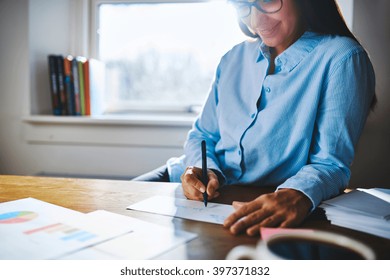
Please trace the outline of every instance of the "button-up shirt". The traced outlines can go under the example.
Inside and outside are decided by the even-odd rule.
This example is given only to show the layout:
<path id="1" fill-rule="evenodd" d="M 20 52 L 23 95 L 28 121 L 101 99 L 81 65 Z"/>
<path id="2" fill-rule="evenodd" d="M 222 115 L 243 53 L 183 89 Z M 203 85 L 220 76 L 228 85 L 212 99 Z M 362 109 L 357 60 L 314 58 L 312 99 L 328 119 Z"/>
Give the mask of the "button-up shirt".
<path id="1" fill-rule="evenodd" d="M 357 42 L 350 38 L 306 32 L 296 42 L 274 59 L 274 71 L 270 73 L 271 49 L 258 40 L 241 42 L 223 56 L 217 68 L 215 78 L 209 94 L 201 112 L 189 133 L 184 148 L 185 153 L 182 157 L 169 159 L 167 163 L 171 181 L 178 181 L 186 166 L 201 166 L 201 141 L 206 139 L 208 167 L 221 173 L 226 184 L 254 184 L 260 186 L 274 186 L 299 190 L 311 200 L 314 209 L 322 201 L 338 194 L 347 187 L 350 177 L 350 169 L 354 156 L 355 148 L 364 126 L 375 90 L 375 78 L 373 69 L 367 53 Z"/>

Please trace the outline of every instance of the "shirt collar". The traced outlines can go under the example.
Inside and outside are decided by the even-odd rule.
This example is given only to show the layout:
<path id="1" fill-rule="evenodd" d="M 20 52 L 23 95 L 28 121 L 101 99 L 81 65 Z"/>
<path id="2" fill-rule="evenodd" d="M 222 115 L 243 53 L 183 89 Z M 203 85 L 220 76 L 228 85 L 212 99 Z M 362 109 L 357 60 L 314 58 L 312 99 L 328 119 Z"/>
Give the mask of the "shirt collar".
<path id="1" fill-rule="evenodd" d="M 275 66 L 279 66 L 288 71 L 290 71 L 296 67 L 320 42 L 323 38 L 323 36 L 315 32 L 307 31 L 293 44 L 282 53 L 275 58 Z M 258 62 L 264 58 L 269 59 L 270 57 L 270 48 L 264 44 L 260 39 L 259 41 L 259 55 L 257 61 Z"/>

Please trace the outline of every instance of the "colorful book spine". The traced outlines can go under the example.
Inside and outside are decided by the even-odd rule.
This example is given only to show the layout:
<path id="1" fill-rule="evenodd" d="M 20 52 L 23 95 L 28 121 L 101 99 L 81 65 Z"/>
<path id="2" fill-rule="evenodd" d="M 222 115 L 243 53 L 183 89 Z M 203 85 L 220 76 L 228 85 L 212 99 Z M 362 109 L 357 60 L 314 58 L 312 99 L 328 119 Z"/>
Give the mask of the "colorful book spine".
<path id="1" fill-rule="evenodd" d="M 90 87 L 90 83 L 89 64 L 89 60 L 85 60 L 85 61 L 83 64 L 84 83 L 85 109 L 85 115 L 90 116 L 91 114 L 91 104 Z"/>
<path id="2" fill-rule="evenodd" d="M 78 73 L 79 82 L 80 102 L 80 112 L 82 116 L 85 116 L 86 115 L 85 104 L 85 76 L 84 74 L 83 63 L 87 60 L 83 57 L 77 57 Z"/>
<path id="3" fill-rule="evenodd" d="M 74 88 L 74 84 L 72 72 L 72 65 L 73 57 L 69 55 L 65 58 L 64 59 L 64 82 L 66 94 L 67 105 L 67 109 L 68 115 L 75 115 L 75 109 Z"/>
<path id="4" fill-rule="evenodd" d="M 82 116 L 101 115 L 103 112 L 103 97 L 105 86 L 105 64 L 99 61 L 80 56 L 75 57 L 71 55 L 66 56 L 58 55 L 48 55 L 50 82 L 50 86 L 53 115 L 74 116 Z"/>

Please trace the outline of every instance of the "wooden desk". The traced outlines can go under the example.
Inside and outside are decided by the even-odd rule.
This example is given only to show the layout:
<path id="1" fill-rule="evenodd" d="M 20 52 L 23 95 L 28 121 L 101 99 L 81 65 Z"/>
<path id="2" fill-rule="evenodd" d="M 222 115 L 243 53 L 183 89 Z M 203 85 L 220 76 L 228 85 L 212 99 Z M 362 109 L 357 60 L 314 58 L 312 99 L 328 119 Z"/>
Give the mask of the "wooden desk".
<path id="1" fill-rule="evenodd" d="M 249 237 L 245 235 L 233 236 L 225 229 L 219 225 L 163 216 L 141 212 L 126 210 L 129 205 L 155 195 L 182 196 L 180 185 L 171 183 L 154 183 L 89 179 L 76 179 L 18 176 L 6 176 L 0 175 L 0 202 L 4 202 L 24 198 L 31 197 L 85 213 L 101 209 L 124 215 L 167 226 L 173 226 L 178 229 L 196 233 L 198 237 L 190 242 L 160 256 L 159 259 L 224 259 L 229 251 L 235 246 L 245 244 L 254 244 L 258 243 L 258 237 Z M 301 227 L 320 229 L 340 233 L 364 242 L 373 248 L 379 259 L 390 259 L 390 240 L 355 231 L 331 225 L 326 221 L 325 217 L 321 211 L 315 211 Z M 229 186 L 223 190 L 217 201 L 221 203 L 230 203 L 234 200 L 248 201 L 261 194 L 273 191 L 273 188 L 257 188 L 245 186 Z"/>

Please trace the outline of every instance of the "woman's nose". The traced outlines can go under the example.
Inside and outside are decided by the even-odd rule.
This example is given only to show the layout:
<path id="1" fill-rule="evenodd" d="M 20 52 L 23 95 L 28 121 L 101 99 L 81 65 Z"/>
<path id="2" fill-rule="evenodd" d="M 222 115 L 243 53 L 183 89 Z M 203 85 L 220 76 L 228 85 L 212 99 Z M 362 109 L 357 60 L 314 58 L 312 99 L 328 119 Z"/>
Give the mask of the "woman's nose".
<path id="1" fill-rule="evenodd" d="M 250 21 L 252 27 L 255 28 L 261 26 L 267 21 L 268 17 L 268 15 L 263 13 L 256 8 L 257 7 L 252 6 L 251 8 Z"/>

